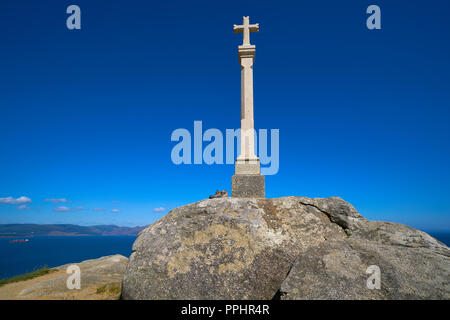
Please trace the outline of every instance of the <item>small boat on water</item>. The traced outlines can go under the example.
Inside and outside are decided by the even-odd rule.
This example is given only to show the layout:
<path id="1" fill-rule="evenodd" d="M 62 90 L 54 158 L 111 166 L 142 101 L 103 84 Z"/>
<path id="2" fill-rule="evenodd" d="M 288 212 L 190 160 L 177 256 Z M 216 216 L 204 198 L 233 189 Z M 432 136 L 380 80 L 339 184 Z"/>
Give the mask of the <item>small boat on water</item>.
<path id="1" fill-rule="evenodd" d="M 9 243 L 24 243 L 29 242 L 29 239 L 17 239 L 13 240 L 10 240 Z"/>

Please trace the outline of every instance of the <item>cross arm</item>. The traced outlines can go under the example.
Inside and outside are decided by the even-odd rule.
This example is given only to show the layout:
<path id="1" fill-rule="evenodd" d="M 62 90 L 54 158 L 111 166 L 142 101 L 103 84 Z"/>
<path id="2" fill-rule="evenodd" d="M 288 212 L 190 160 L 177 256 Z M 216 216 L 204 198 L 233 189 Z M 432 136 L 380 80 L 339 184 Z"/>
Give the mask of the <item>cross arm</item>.
<path id="1" fill-rule="evenodd" d="M 249 30 L 252 32 L 258 32 L 259 30 L 259 25 L 258 23 L 256 24 L 250 24 L 249 26 Z"/>
<path id="2" fill-rule="evenodd" d="M 235 33 L 240 33 L 244 32 L 246 26 L 244 25 L 238 25 L 234 24 L 233 27 L 234 34 Z M 259 24 L 252 24 L 248 25 L 249 32 L 258 32 L 259 30 Z"/>
<path id="3" fill-rule="evenodd" d="M 234 24 L 233 27 L 234 34 L 235 33 L 242 33 L 244 30 L 244 26 L 242 25 L 238 25 Z"/>

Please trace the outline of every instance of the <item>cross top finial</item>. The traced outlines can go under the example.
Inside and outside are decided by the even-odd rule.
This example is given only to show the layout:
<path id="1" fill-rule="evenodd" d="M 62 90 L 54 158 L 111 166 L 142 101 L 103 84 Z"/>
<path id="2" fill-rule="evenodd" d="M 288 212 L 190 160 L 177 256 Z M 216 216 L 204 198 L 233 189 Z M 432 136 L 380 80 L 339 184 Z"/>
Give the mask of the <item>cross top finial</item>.
<path id="1" fill-rule="evenodd" d="M 249 21 L 249 16 L 244 16 L 243 19 L 243 24 L 241 25 L 234 25 L 233 27 L 234 33 L 243 33 L 243 46 L 250 46 L 250 32 L 258 32 L 259 30 L 259 24 L 250 24 Z"/>

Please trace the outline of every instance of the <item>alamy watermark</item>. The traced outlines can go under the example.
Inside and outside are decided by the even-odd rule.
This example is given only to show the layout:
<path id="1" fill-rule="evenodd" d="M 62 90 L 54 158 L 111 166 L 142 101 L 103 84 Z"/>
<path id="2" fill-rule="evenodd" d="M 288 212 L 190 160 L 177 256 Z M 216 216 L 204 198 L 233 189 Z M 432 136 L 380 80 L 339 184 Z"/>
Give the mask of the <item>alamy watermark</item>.
<path id="1" fill-rule="evenodd" d="M 66 10 L 66 14 L 71 15 L 66 18 L 66 27 L 70 30 L 81 30 L 81 8 L 77 5 L 69 5 Z M 366 21 L 366 27 L 370 30 L 381 30 L 381 8 L 377 5 L 369 5 L 366 10 L 366 14 L 370 14 Z"/>
<path id="2" fill-rule="evenodd" d="M 371 290 L 376 289 L 380 290 L 381 286 L 381 271 L 379 266 L 375 265 L 371 265 L 366 269 L 366 273 L 372 275 L 367 279 L 366 284 L 367 288 Z"/>
<path id="3" fill-rule="evenodd" d="M 371 5 L 367 8 L 366 13 L 368 14 L 372 14 L 367 18 L 366 23 L 366 25 L 369 30 L 375 30 L 373 29 L 380 30 L 381 28 L 381 10 L 379 6 L 375 5 Z"/>
<path id="4" fill-rule="evenodd" d="M 81 10 L 79 6 L 77 5 L 71 5 L 67 7 L 66 13 L 71 15 L 66 19 L 66 25 L 69 30 L 75 30 L 73 29 L 80 30 L 81 28 Z"/>
<path id="5" fill-rule="evenodd" d="M 216 164 L 234 164 L 237 156 L 241 153 L 241 129 L 226 129 L 224 134 L 219 129 L 211 128 L 203 132 L 203 125 L 202 121 L 194 121 L 193 136 L 189 130 L 183 128 L 179 128 L 173 131 L 171 135 L 171 141 L 178 142 L 172 149 L 171 154 L 171 159 L 173 163 L 177 165 L 184 164 L 205 164 L 209 165 Z M 254 144 L 255 148 L 254 153 L 259 156 L 262 175 L 275 175 L 279 169 L 279 129 L 270 129 L 270 155 L 268 144 L 268 129 L 254 130 Z M 204 142 L 208 143 L 204 147 Z"/>
<path id="6" fill-rule="evenodd" d="M 81 272 L 80 268 L 76 265 L 71 265 L 67 268 L 66 273 L 71 275 L 66 279 L 66 285 L 69 290 L 71 290 L 75 289 L 80 290 L 81 288 Z"/>

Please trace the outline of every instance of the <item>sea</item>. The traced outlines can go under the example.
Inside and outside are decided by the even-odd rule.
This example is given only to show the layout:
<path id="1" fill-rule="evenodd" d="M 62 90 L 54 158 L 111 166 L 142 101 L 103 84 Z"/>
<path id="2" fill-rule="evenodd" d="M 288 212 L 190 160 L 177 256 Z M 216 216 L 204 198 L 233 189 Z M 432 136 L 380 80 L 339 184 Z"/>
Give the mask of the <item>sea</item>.
<path id="1" fill-rule="evenodd" d="M 450 232 L 426 232 L 435 238 L 449 247 L 450 247 Z"/>
<path id="2" fill-rule="evenodd" d="M 34 271 L 45 266 L 50 267 L 55 267 L 70 263 L 77 263 L 89 259 L 93 259 L 109 255 L 120 254 L 126 257 L 130 256 L 132 252 L 132 246 L 137 236 L 37 236 L 26 238 L 30 241 L 26 242 L 9 243 L 14 238 L 0 238 L 0 279 L 6 278 Z"/>
<path id="3" fill-rule="evenodd" d="M 50 267 L 55 267 L 70 263 L 77 263 L 89 259 L 93 259 L 108 255 L 119 254 L 128 257 L 132 254 L 132 246 L 137 236 L 40 236 L 38 237 L 30 237 L 28 242 L 22 243 L 9 243 L 13 238 L 0 238 L 0 279 L 6 278 L 34 271 L 45 266 Z M 429 232 L 429 234 L 450 247 L 450 232 Z"/>

